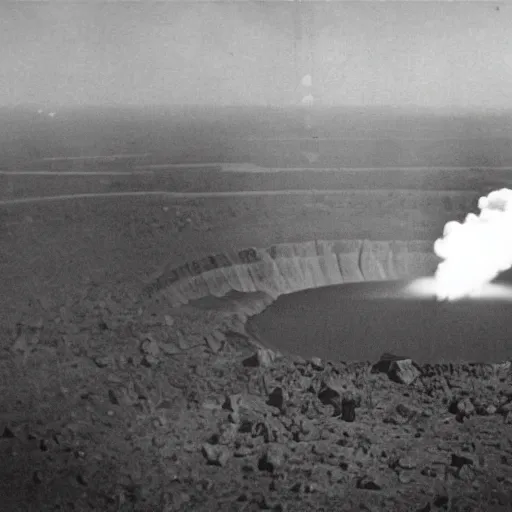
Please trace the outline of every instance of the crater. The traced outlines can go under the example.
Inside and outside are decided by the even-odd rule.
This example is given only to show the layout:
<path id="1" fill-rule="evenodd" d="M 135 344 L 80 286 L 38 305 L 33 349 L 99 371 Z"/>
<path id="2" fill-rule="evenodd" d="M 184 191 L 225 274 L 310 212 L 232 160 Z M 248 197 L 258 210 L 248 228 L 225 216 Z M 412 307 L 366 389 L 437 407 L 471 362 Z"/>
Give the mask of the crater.
<path id="1" fill-rule="evenodd" d="M 439 261 L 432 250 L 432 242 L 427 240 L 399 241 L 342 240 L 332 241 L 315 240 L 309 242 L 278 244 L 265 248 L 250 248 L 239 252 L 217 254 L 163 272 L 154 284 L 152 292 L 164 295 L 174 307 L 183 306 L 216 312 L 220 323 L 214 327 L 222 331 L 228 325 L 260 346 L 271 348 L 286 354 L 321 358 L 325 360 L 370 361 L 377 359 L 386 352 L 413 359 L 419 363 L 458 362 L 500 362 L 510 357 L 512 346 L 507 332 L 512 310 L 512 290 L 506 279 L 488 285 L 473 298 L 450 302 L 438 302 L 435 297 L 432 276 Z"/>

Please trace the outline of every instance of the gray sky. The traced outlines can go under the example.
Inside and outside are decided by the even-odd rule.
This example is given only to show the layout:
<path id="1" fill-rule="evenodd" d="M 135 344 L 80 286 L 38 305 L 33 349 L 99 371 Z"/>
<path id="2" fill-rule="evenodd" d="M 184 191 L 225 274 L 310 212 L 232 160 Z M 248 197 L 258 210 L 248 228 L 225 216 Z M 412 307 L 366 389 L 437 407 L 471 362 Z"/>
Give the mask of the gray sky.
<path id="1" fill-rule="evenodd" d="M 228 104 L 285 105 L 297 104 L 307 91 L 299 86 L 300 76 L 311 73 L 315 102 L 325 105 L 416 105 L 426 107 L 512 107 L 512 5 L 496 3 L 406 2 L 303 3 L 298 14 L 294 2 L 230 2 L 223 3 L 76 3 L 14 2 L 0 5 L 0 105 L 35 103 L 40 105 L 67 104 Z"/>

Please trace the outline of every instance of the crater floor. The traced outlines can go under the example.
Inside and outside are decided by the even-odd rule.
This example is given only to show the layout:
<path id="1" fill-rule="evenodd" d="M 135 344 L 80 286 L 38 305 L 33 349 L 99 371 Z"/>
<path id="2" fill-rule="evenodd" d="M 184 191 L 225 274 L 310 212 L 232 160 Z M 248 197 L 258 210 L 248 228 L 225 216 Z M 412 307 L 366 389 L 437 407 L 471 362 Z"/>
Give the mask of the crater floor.
<path id="1" fill-rule="evenodd" d="M 494 363 L 506 360 L 512 355 L 512 344 L 509 335 L 512 306 L 512 286 L 488 285 L 477 297 L 451 302 L 438 302 L 427 285 L 428 279 L 408 281 L 363 282 L 317 288 L 280 296 L 271 306 L 248 320 L 248 331 L 267 346 L 291 354 L 298 354 L 306 358 L 317 357 L 328 360 L 353 361 L 375 361 L 385 352 L 407 356 L 419 363 L 438 363 L 457 362 Z"/>

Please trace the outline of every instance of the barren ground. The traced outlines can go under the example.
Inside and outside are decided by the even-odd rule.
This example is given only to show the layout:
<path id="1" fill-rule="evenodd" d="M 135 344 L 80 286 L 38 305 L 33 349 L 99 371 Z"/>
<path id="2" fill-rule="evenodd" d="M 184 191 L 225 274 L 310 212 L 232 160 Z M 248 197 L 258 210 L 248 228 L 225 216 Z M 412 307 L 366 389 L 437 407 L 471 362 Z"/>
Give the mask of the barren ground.
<path id="1" fill-rule="evenodd" d="M 203 311 L 188 307 L 173 310 L 140 292 L 165 264 L 179 263 L 229 247 L 239 248 L 318 238 L 436 238 L 447 220 L 463 216 L 475 204 L 475 193 L 359 192 L 330 195 L 247 198 L 177 199 L 161 196 L 65 200 L 1 206 L 0 274 L 4 292 L 0 306 L 1 349 L 0 492 L 2 512 L 59 510 L 136 511 L 288 510 L 293 511 L 510 511 L 512 500 L 512 386 L 509 365 L 424 365 L 411 385 L 394 378 L 388 367 L 369 362 L 309 361 L 283 356 L 270 360 L 263 351 L 252 366 L 248 360 L 257 351 L 242 334 L 231 332 L 216 343 L 183 338 L 178 346 L 166 343 L 173 329 L 185 332 L 187 322 L 200 331 Z"/>

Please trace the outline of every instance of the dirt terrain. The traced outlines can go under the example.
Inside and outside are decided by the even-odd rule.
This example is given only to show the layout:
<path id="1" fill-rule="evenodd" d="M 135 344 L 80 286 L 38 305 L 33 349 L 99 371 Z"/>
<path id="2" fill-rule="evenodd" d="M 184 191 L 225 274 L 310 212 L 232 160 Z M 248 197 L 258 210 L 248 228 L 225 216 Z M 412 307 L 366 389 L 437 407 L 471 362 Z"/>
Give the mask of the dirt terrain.
<path id="1" fill-rule="evenodd" d="M 381 360 L 352 363 L 285 356 L 253 345 L 241 326 L 232 326 L 220 335 L 210 332 L 210 312 L 190 305 L 173 308 L 158 294 L 147 293 L 165 266 L 182 264 L 217 251 L 320 238 L 435 239 L 448 219 L 460 218 L 475 205 L 476 193 L 356 192 L 321 195 L 182 199 L 163 196 L 94 198 L 1 205 L 0 273 L 4 291 L 0 307 L 1 350 L 0 493 L 2 511 L 239 511 L 267 510 L 310 511 L 506 511 L 512 507 L 512 384 L 510 363 L 417 365 L 412 354 L 400 354 L 401 360 L 385 354 Z"/>

